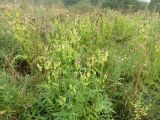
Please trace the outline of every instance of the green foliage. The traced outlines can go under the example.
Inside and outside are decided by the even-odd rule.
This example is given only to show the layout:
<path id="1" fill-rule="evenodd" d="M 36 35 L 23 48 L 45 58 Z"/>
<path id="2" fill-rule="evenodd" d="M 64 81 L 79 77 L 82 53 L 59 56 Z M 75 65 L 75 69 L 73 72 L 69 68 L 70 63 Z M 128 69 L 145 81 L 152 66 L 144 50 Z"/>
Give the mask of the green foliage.
<path id="1" fill-rule="evenodd" d="M 96 6 L 101 2 L 98 0 L 90 0 L 91 5 Z"/>
<path id="2" fill-rule="evenodd" d="M 123 2 L 121 1 L 116 0 L 118 1 L 108 0 L 104 2 L 102 6 L 104 8 L 108 7 L 113 8 L 122 8 L 123 6 Z"/>
<path id="3" fill-rule="evenodd" d="M 133 9 L 137 10 L 140 9 L 144 9 L 144 7 L 141 7 L 142 3 L 137 0 L 104 0 L 102 3 L 102 7 L 104 8 L 119 9 Z"/>
<path id="4" fill-rule="evenodd" d="M 134 23 L 131 22 L 131 20 L 127 20 L 127 18 L 119 17 L 115 19 L 113 28 L 112 33 L 112 37 L 113 41 L 117 42 L 118 43 L 123 43 L 129 41 L 133 39 L 135 34 L 135 27 Z"/>
<path id="5" fill-rule="evenodd" d="M 15 88 L 10 85 L 9 83 L 9 79 L 6 73 L 1 71 L 0 74 L 0 102 L 1 100 L 0 107 L 0 112 L 1 110 L 0 119 L 2 115 L 7 113 L 8 112 L 13 108 L 10 107 L 13 107 L 16 102 L 17 104 L 16 98 L 15 100 L 16 96 Z"/>
<path id="6" fill-rule="evenodd" d="M 150 8 L 151 9 L 155 11 L 160 11 L 160 6 L 159 8 L 160 4 L 160 1 L 158 0 L 152 0 L 149 6 Z"/>
<path id="7" fill-rule="evenodd" d="M 63 2 L 65 6 L 70 5 L 71 5 L 75 4 L 79 2 L 79 0 L 62 0 L 62 2 Z"/>
<path id="8" fill-rule="evenodd" d="M 28 62 L 27 56 L 23 55 L 17 55 L 13 60 L 12 62 L 14 69 L 18 72 L 23 75 L 30 74 L 31 73 L 31 69 L 29 61 Z"/>
<path id="9" fill-rule="evenodd" d="M 85 13 L 79 12 L 75 13 L 60 9 L 56 10 L 51 8 L 44 9 L 38 8 L 32 8 L 32 12 L 28 9 L 23 11 L 23 9 L 16 9 L 6 12 L 5 16 L 7 24 L 2 23 L 0 40 L 1 46 L 1 50 L 5 59 L 0 65 L 5 64 L 0 74 L 0 102 L 0 119 L 4 120 L 9 119 L 29 120 L 33 119 L 40 120 L 100 120 L 122 120 L 159 119 L 159 113 L 160 109 L 159 104 L 160 99 L 159 92 L 160 55 L 159 26 L 159 17 L 156 13 L 152 14 L 145 12 L 140 12 L 124 15 L 117 11 L 96 9 L 91 9 Z M 32 74 L 22 74 L 20 73 L 27 68 L 30 68 Z M 18 52 L 10 52 L 9 46 Z M 0 21 L 4 21 L 1 17 Z M 10 40 L 14 42 L 9 43 Z"/>

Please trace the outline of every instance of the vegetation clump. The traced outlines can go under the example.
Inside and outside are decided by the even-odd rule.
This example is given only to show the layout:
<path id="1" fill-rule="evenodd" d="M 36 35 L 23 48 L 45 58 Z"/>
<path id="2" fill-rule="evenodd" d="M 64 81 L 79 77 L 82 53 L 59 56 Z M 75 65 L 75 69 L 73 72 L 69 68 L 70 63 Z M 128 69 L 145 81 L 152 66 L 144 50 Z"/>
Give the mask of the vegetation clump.
<path id="1" fill-rule="evenodd" d="M 23 55 L 18 55 L 13 59 L 13 63 L 12 63 L 14 67 L 14 69 L 22 75 L 31 74 L 31 69 L 30 64 L 27 58 L 27 56 Z"/>
<path id="2" fill-rule="evenodd" d="M 158 120 L 160 108 L 159 104 L 160 98 L 159 94 L 160 66 L 160 60 L 159 19 L 160 17 L 158 13 L 151 13 L 147 11 L 139 11 L 126 14 L 120 11 L 96 8 L 97 9 L 87 8 L 90 10 L 86 12 L 82 10 L 74 12 L 69 8 L 38 7 L 31 5 L 29 10 L 27 6 L 24 10 L 17 6 L 6 11 L 0 19 L 1 23 L 0 34 L 0 57 L 3 61 L 0 64 L 0 119 L 3 120 L 65 120 Z M 95 1 L 91 0 L 94 6 L 98 5 Z M 33 20 L 27 16 L 33 16 Z"/>

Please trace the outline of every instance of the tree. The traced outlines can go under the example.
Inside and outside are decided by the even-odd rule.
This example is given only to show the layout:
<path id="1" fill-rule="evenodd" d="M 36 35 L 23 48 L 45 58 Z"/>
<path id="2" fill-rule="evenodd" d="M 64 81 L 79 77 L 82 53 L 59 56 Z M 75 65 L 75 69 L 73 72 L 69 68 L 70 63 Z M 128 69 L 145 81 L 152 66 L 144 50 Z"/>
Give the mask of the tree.
<path id="1" fill-rule="evenodd" d="M 77 3 L 81 0 L 62 0 L 62 2 L 63 2 L 65 6 L 70 5 L 72 5 Z"/>
<path id="2" fill-rule="evenodd" d="M 90 4 L 93 6 L 97 6 L 98 5 L 100 1 L 98 0 L 90 0 Z"/>
<path id="3" fill-rule="evenodd" d="M 137 9 L 137 7 L 138 9 L 141 3 L 136 0 L 106 0 L 102 3 L 102 7 L 105 7 L 103 8 L 108 7 L 112 9 L 126 8 L 125 9 L 130 7 L 131 6 L 132 6 Z"/>
<path id="4" fill-rule="evenodd" d="M 160 0 L 151 0 L 151 2 L 149 6 L 149 8 L 153 10 L 160 11 Z"/>

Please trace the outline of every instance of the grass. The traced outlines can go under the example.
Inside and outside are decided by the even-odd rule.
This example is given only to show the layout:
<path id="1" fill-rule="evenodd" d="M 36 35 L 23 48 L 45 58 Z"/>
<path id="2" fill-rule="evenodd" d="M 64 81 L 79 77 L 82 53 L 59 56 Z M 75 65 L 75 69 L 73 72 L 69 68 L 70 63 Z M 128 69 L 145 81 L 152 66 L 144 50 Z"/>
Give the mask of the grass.
<path id="1" fill-rule="evenodd" d="M 159 103 L 160 99 L 159 89 L 160 79 L 160 51 L 159 30 L 160 22 L 158 13 L 150 13 L 146 11 L 141 11 L 133 13 L 124 14 L 120 11 L 116 11 L 99 9 L 91 9 L 87 12 L 79 11 L 71 11 L 61 8 L 43 8 L 30 6 L 30 9 L 14 8 L 8 8 L 0 15 L 0 64 L 1 68 L 0 73 L 0 119 L 5 120 L 94 120 L 158 120 L 160 116 L 160 107 Z"/>

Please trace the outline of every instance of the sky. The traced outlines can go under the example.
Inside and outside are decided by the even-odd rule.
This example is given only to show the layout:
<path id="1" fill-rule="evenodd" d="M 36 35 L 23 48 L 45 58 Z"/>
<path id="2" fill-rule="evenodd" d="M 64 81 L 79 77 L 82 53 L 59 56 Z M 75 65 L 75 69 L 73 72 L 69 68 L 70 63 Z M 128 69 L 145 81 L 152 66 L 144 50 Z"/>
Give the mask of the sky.
<path id="1" fill-rule="evenodd" d="M 140 0 L 138 1 L 149 3 L 152 1 L 150 0 Z"/>

